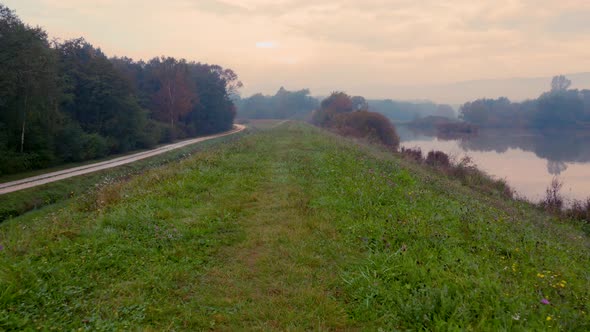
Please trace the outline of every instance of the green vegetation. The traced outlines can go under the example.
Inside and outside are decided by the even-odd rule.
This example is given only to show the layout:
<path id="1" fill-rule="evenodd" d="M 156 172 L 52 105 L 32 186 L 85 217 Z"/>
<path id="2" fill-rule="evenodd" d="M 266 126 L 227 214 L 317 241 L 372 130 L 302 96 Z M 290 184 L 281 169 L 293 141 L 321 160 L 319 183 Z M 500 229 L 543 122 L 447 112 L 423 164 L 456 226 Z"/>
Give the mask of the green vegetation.
<path id="1" fill-rule="evenodd" d="M 219 143 L 236 139 L 242 134 L 217 138 L 188 146 L 136 162 L 82 176 L 75 177 L 7 194 L 0 195 L 0 222 L 49 205 L 58 204 L 69 199 L 85 195 L 99 186 L 118 181 L 134 175 L 142 174 L 148 170 L 160 167 L 172 162 L 187 158 L 191 155 L 204 149 L 214 148 Z M 42 173 L 38 171 L 20 174 L 22 175 L 34 176 Z M 9 176 L 1 178 L 7 182 L 17 179 L 15 174 L 13 179 L 8 179 Z M 69 164 L 69 167 L 81 166 Z M 48 171 L 55 171 L 60 170 L 56 168 Z"/>
<path id="2" fill-rule="evenodd" d="M 304 124 L 290 122 L 205 151 L 171 165 L 104 186 L 96 192 L 7 221 L 0 228 L 0 329 L 34 329 L 151 330 L 250 329 L 273 330 L 377 330 L 380 326 L 386 330 L 590 330 L 590 241 L 577 225 L 559 222 L 522 202 L 507 199 L 500 191 L 477 192 L 423 165 L 404 159 L 378 146 L 363 145 Z"/>
<path id="3" fill-rule="evenodd" d="M 41 27 L 32 27 L 21 21 L 12 11 L 0 3 L 0 175 L 12 174 L 70 163 L 103 158 L 107 156 L 147 148 L 177 139 L 230 130 L 236 111 L 230 97 L 242 85 L 233 71 L 222 67 L 167 57 L 155 58 L 147 62 L 137 61 L 127 58 L 108 58 L 102 51 L 80 38 L 60 42 L 48 40 L 47 34 Z"/>

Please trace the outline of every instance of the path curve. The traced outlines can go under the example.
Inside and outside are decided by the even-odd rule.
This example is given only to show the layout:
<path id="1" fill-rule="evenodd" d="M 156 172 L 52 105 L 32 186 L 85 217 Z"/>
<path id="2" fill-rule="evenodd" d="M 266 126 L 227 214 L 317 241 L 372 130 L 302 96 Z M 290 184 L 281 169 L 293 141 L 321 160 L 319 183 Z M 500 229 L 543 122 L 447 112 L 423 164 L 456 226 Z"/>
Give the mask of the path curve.
<path id="1" fill-rule="evenodd" d="M 9 193 L 65 179 L 76 176 L 90 173 L 115 167 L 127 164 L 164 153 L 173 150 L 203 141 L 230 135 L 243 131 L 246 127 L 243 125 L 235 124 L 232 130 L 222 133 L 183 141 L 159 147 L 155 149 L 96 163 L 72 168 L 40 175 L 19 180 L 4 183 L 0 183 L 0 195 Z"/>

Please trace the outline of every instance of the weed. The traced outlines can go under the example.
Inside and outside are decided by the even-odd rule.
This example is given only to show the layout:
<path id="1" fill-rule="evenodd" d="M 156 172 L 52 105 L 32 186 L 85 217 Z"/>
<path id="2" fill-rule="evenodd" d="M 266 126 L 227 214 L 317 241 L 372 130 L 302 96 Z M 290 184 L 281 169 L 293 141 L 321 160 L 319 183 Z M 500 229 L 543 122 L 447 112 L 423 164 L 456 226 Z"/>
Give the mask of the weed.
<path id="1" fill-rule="evenodd" d="M 546 190 L 546 193 L 544 198 L 540 204 L 543 208 L 549 212 L 554 213 L 560 213 L 564 205 L 564 199 L 560 192 L 563 186 L 563 182 L 556 177 L 554 177 L 551 183 Z"/>

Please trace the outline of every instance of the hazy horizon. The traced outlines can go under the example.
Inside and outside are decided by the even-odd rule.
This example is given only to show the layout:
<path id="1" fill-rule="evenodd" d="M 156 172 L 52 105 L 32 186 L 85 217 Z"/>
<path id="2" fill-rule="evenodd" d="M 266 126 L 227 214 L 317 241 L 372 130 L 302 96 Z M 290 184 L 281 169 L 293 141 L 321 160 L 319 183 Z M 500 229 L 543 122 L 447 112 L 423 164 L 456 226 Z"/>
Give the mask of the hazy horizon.
<path id="1" fill-rule="evenodd" d="M 314 95 L 326 95 L 337 89 L 372 99 L 385 98 L 408 100 L 427 99 L 456 105 L 472 98 L 505 96 L 517 100 L 535 97 L 550 85 L 535 78 L 547 78 L 559 74 L 590 72 L 590 24 L 590 2 L 581 0 L 549 1 L 510 0 L 474 2 L 463 0 L 447 5 L 430 0 L 418 4 L 408 0 L 388 1 L 319 0 L 315 1 L 273 0 L 201 0 L 139 1 L 91 0 L 82 2 L 73 0 L 3 0 L 4 4 L 15 11 L 26 23 L 43 27 L 51 37 L 65 39 L 83 37 L 110 56 L 125 56 L 145 60 L 156 56 L 167 55 L 197 61 L 218 64 L 236 71 L 245 86 L 240 92 L 244 97 L 259 92 L 272 95 L 281 86 L 290 89 L 309 88 Z M 574 87 L 590 88 L 590 78 L 572 79 Z M 465 89 L 462 82 L 473 84 L 473 89 Z M 505 82 L 516 81 L 514 87 Z"/>

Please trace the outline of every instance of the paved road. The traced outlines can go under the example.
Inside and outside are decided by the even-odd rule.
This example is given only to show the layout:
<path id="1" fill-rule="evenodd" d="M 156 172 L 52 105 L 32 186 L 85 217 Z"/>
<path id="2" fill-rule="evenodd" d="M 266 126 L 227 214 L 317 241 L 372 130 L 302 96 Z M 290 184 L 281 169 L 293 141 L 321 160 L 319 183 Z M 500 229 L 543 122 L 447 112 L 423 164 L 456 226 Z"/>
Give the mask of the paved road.
<path id="1" fill-rule="evenodd" d="M 236 124 L 232 130 L 222 133 L 183 141 L 163 146 L 155 149 L 113 159 L 97 163 L 82 166 L 45 174 L 10 182 L 0 183 L 0 195 L 53 182 L 72 177 L 119 166 L 161 154 L 169 151 L 200 142 L 224 136 L 232 135 L 245 129 L 245 126 Z"/>

